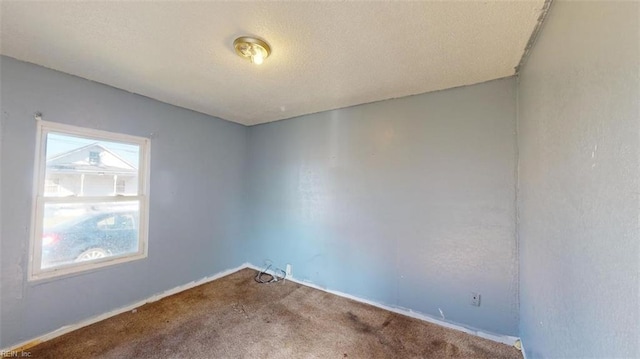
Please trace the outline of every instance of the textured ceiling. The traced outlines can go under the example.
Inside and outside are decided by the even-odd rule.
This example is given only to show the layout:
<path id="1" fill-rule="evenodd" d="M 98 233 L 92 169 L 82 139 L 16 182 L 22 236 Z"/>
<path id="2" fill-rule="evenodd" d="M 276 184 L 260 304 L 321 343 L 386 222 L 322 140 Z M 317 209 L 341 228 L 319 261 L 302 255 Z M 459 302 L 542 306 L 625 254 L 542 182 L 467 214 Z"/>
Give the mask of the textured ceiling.
<path id="1" fill-rule="evenodd" d="M 476 83 L 513 75 L 544 4 L 543 0 L 532 1 L 416 2 L 145 2 L 36 2 L 2 1 L 0 51 L 4 55 L 41 65 L 228 120 L 249 125 L 358 104 Z M 235 55 L 232 43 L 240 35 L 257 35 L 267 40 L 273 49 L 272 55 L 259 67 Z"/>

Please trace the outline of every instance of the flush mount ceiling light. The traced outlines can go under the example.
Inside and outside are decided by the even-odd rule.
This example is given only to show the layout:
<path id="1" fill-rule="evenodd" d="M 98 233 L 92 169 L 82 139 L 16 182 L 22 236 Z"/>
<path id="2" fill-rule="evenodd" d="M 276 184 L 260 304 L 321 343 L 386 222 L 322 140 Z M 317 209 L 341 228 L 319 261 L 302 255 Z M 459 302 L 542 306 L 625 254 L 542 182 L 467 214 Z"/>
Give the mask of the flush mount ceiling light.
<path id="1" fill-rule="evenodd" d="M 246 36 L 237 38 L 234 42 L 234 46 L 236 53 L 240 56 L 245 58 L 249 60 L 254 64 L 259 65 L 270 55 L 271 50 L 269 45 L 264 41 L 260 39 L 254 37 Z"/>

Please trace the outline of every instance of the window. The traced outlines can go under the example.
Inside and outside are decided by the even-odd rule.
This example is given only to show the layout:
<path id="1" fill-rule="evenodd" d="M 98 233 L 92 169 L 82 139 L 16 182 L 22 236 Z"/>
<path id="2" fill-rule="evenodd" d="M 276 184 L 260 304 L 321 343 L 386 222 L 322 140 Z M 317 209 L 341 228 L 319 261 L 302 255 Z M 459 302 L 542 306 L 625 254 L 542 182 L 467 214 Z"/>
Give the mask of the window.
<path id="1" fill-rule="evenodd" d="M 121 179 L 116 181 L 116 194 L 124 194 L 126 190 L 126 184 L 125 180 Z"/>
<path id="2" fill-rule="evenodd" d="M 147 253 L 147 243 L 149 163 L 149 140 L 144 138 L 88 129 L 42 121 L 38 121 L 38 146 L 35 171 L 32 231 L 29 279 L 34 280 L 102 267 L 146 257 Z"/>
<path id="3" fill-rule="evenodd" d="M 49 195 L 49 194 L 53 195 L 57 195 L 59 191 L 60 186 L 60 182 L 59 178 L 56 178 L 52 179 L 47 179 L 45 182 L 45 195 Z"/>
<path id="4" fill-rule="evenodd" d="M 89 161 L 88 161 L 90 165 L 99 165 L 100 163 L 100 152 L 96 152 L 92 151 L 90 152 L 89 153 Z"/>

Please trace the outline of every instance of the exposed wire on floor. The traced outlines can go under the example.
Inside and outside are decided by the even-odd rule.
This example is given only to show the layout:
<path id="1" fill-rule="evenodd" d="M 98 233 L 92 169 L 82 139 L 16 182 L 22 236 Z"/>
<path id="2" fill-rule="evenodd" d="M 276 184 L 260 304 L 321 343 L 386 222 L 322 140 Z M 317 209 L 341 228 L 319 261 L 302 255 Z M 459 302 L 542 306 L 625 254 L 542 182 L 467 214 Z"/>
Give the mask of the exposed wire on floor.
<path id="1" fill-rule="evenodd" d="M 259 272 L 255 277 L 255 281 L 259 283 L 268 283 L 277 282 L 286 278 L 286 272 L 279 268 L 273 268 L 273 274 L 267 273 L 271 267 L 270 263 L 264 270 Z"/>

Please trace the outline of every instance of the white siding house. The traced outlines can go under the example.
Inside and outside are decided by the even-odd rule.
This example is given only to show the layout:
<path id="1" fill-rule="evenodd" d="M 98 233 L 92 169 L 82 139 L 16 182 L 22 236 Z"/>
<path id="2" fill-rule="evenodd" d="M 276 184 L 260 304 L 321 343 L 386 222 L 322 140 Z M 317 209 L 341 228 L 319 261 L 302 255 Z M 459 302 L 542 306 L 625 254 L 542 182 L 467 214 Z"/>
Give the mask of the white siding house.
<path id="1" fill-rule="evenodd" d="M 133 165 L 101 144 L 96 143 L 59 154 L 47 160 L 46 165 L 45 196 L 81 196 L 85 195 L 98 196 L 123 195 L 132 195 L 137 193 L 138 187 L 137 168 Z"/>

